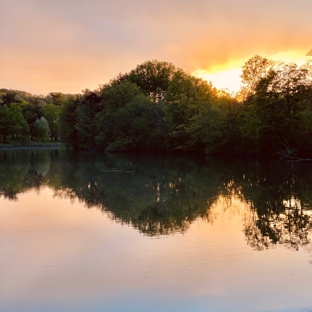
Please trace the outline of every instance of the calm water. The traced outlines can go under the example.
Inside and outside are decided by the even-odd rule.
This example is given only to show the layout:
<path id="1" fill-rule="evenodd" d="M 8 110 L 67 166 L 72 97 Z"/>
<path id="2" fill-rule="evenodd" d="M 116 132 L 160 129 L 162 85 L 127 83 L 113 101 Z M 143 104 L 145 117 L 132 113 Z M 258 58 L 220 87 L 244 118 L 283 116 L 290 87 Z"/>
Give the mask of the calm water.
<path id="1" fill-rule="evenodd" d="M 0 151 L 0 311 L 46 311 L 257 311 L 312 311 L 312 164 L 284 164 L 205 159 L 158 155 L 127 156 L 42 150 L 38 151 Z"/>

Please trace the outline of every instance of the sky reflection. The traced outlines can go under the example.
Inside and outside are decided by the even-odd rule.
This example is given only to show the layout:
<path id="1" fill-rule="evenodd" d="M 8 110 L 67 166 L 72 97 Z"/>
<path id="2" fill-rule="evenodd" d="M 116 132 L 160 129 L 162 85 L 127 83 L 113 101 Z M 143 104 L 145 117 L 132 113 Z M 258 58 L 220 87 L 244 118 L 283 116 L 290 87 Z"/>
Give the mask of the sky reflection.
<path id="1" fill-rule="evenodd" d="M 195 219 L 185 233 L 151 238 L 144 235 L 130 226 L 112 221 L 105 212 L 95 209 L 87 209 L 82 202 L 56 197 L 51 189 L 44 187 L 38 191 L 33 190 L 20 194 L 16 202 L 0 198 L 0 306 L 6 311 L 170 311 L 174 310 L 185 311 L 257 311 L 303 307 L 311 305 L 311 253 L 302 250 L 296 251 L 278 246 L 258 252 L 248 246 L 244 232 L 244 222 L 253 214 L 248 205 L 235 196 L 228 198 L 220 196 L 210 208 L 210 219 Z"/>

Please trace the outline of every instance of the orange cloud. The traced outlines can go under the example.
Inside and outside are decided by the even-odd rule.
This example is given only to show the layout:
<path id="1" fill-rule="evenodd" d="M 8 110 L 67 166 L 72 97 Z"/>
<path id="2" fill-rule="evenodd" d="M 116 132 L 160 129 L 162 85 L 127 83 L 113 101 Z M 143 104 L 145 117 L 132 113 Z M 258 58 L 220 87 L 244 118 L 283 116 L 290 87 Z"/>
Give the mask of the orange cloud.
<path id="1" fill-rule="evenodd" d="M 235 2 L 227 0 L 209 1 L 195 0 L 191 3 L 185 0 L 179 0 L 151 2 L 117 0 L 109 4 L 104 1 L 96 0 L 87 3 L 81 0 L 73 1 L 63 1 L 27 0 L 18 4 L 8 1 L 2 4 L 0 24 L 0 66 L 0 87 L 20 89 L 34 93 L 47 93 L 51 91 L 78 92 L 85 88 L 94 88 L 108 81 L 120 72 L 127 72 L 143 61 L 154 59 L 169 61 L 182 68 L 191 72 L 198 69 L 212 71 L 219 67 L 230 69 L 230 64 L 241 64 L 254 55 L 258 54 L 269 57 L 276 55 L 286 56 L 291 51 L 304 55 L 311 47 L 310 33 L 312 2 L 308 0 L 301 0 L 300 5 L 293 1 L 270 0 L 256 1 L 239 0 Z"/>

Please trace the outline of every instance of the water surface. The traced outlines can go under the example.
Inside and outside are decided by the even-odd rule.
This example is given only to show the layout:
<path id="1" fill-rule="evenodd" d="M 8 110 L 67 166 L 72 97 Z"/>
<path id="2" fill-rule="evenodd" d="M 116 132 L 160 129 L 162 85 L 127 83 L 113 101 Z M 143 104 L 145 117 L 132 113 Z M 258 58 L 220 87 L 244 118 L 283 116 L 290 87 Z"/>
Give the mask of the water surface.
<path id="1" fill-rule="evenodd" d="M 310 164 L 289 164 L 261 163 L 254 161 L 220 160 L 158 155 L 125 156 L 50 150 L 26 151 L 0 151 L 0 311 L 307 311 L 312 305 L 312 184 L 312 168 Z"/>

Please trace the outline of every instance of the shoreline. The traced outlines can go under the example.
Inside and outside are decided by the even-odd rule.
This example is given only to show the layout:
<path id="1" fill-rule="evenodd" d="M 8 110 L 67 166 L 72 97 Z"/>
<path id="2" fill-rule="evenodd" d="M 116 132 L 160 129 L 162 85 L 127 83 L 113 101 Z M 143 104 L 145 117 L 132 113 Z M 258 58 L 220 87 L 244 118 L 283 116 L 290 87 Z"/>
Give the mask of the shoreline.
<path id="1" fill-rule="evenodd" d="M 0 150 L 5 149 L 31 149 L 36 148 L 45 149 L 43 148 L 50 149 L 58 149 L 60 148 L 62 144 L 57 143 L 55 144 L 46 144 L 41 143 L 37 144 L 30 144 L 16 145 L 6 144 L 8 145 L 2 144 L 0 144 Z"/>

